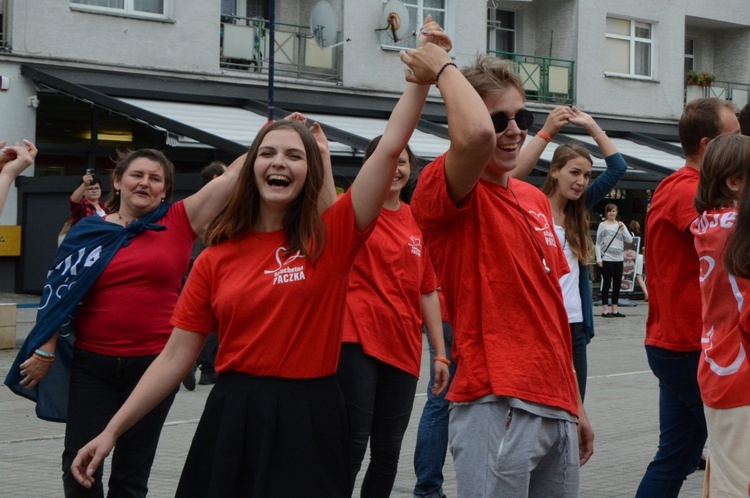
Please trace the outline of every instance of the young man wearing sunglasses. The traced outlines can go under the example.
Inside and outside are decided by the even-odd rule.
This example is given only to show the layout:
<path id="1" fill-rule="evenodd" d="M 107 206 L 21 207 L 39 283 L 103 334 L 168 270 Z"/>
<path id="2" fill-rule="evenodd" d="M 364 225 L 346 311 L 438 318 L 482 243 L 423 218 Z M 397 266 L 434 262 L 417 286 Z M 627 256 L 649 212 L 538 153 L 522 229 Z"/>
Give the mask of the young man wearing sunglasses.
<path id="1" fill-rule="evenodd" d="M 579 396 L 573 367 L 568 321 L 558 280 L 569 269 L 554 232 L 549 201 L 539 189 L 510 177 L 534 116 L 525 107 L 524 88 L 508 62 L 481 55 L 473 65 L 460 71 L 448 66 L 437 81 L 445 100 L 451 144 L 449 150 L 424 169 L 412 200 L 412 209 L 437 267 L 454 331 L 453 355 L 459 365 L 447 398 L 451 401 L 449 440 L 456 470 L 459 496 L 578 496 L 579 468 L 593 453 L 593 433 Z M 455 91 L 445 91 L 449 84 Z"/>

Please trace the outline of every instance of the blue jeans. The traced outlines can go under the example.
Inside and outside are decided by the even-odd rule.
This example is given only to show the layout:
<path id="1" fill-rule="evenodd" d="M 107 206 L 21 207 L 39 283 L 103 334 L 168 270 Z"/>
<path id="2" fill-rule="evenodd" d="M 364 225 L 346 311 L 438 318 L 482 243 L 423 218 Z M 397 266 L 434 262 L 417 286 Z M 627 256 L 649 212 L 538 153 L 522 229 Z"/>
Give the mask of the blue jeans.
<path id="1" fill-rule="evenodd" d="M 577 381 L 582 401 L 585 400 L 586 387 L 587 383 L 587 345 L 588 341 L 584 329 L 583 322 L 569 323 L 572 339 L 573 363 L 576 373 Z"/>
<path id="2" fill-rule="evenodd" d="M 648 361 L 653 372 L 659 380 L 659 412 L 660 432 L 658 449 L 653 461 L 649 465 L 637 491 L 636 498 L 658 498 L 677 497 L 683 483 L 687 476 L 697 469 L 707 436 L 706 424 L 697 376 L 698 363 L 701 355 L 701 351 L 677 352 L 653 346 L 646 346 Z"/>
<path id="3" fill-rule="evenodd" d="M 449 402 L 444 399 L 448 389 L 439 395 L 433 395 L 431 391 L 434 384 L 434 372 L 433 365 L 435 353 L 430 344 L 430 378 L 427 389 L 427 400 L 419 423 L 414 460 L 414 467 L 417 478 L 414 490 L 414 497 L 420 497 L 439 498 L 443 497 L 442 485 L 444 481 L 442 470 L 445 461 L 448 441 Z M 456 364 L 453 360 L 451 353 L 451 348 L 453 340 L 453 332 L 449 322 L 443 322 L 443 331 L 447 358 L 451 360 L 449 388 L 456 371 Z"/>

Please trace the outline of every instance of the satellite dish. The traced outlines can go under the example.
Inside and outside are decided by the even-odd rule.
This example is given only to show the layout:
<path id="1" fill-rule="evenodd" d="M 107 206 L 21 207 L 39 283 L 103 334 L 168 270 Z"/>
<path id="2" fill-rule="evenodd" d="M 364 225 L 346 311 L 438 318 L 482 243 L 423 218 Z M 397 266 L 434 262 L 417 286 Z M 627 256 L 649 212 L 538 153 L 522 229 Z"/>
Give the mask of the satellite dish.
<path id="1" fill-rule="evenodd" d="M 410 30 L 410 22 L 408 10 L 400 0 L 389 0 L 383 10 L 382 22 L 386 26 L 375 31 L 385 31 L 394 42 L 398 42 L 412 37 L 415 33 Z"/>
<path id="2" fill-rule="evenodd" d="M 315 39 L 320 48 L 324 49 L 332 47 L 336 40 L 337 32 L 337 19 L 334 11 L 331 5 L 325 0 L 320 0 L 312 9 L 310 17 L 310 28 Z"/>

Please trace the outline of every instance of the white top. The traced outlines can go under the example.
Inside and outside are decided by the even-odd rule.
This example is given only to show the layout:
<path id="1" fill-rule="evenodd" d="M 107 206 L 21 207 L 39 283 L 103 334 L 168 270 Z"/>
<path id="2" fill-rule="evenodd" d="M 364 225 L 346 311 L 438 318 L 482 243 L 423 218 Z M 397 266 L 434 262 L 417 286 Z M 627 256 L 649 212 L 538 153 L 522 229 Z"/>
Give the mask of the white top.
<path id="1" fill-rule="evenodd" d="M 614 224 L 610 224 L 604 221 L 599 224 L 597 231 L 597 236 L 595 245 L 597 262 L 607 261 L 612 262 L 620 262 L 624 261 L 624 242 L 632 242 L 633 238 L 627 228 L 620 221 Z"/>
<path id="2" fill-rule="evenodd" d="M 563 250 L 571 272 L 560 277 L 560 285 L 562 290 L 565 306 L 568 316 L 569 323 L 576 323 L 583 322 L 582 305 L 579 288 L 580 267 L 578 261 L 575 257 L 571 248 L 567 241 L 564 230 L 562 226 L 555 225 L 555 232 Z"/>

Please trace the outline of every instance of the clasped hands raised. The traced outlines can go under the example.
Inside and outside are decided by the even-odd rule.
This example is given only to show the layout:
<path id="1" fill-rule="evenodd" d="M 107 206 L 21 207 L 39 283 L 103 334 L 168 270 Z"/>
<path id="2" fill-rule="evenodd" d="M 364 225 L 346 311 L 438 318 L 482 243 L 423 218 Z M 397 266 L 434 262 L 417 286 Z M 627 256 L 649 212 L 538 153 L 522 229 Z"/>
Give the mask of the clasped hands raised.
<path id="1" fill-rule="evenodd" d="M 432 16 L 428 14 L 418 35 L 417 49 L 401 50 L 400 59 L 409 67 L 405 71 L 407 82 L 425 85 L 432 85 L 435 81 L 435 76 L 446 63 L 453 62 L 448 52 L 452 49 L 451 39 L 438 23 L 432 20 Z"/>

